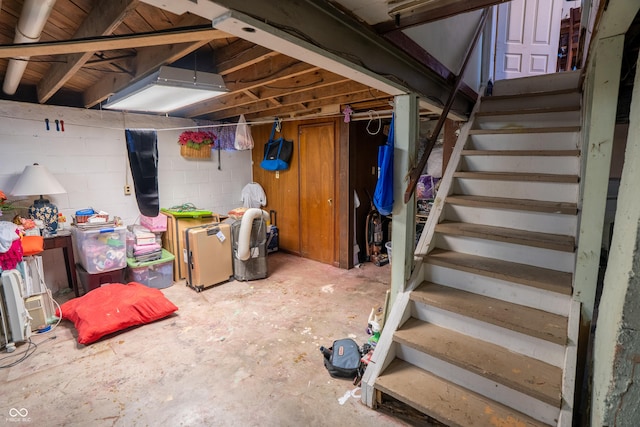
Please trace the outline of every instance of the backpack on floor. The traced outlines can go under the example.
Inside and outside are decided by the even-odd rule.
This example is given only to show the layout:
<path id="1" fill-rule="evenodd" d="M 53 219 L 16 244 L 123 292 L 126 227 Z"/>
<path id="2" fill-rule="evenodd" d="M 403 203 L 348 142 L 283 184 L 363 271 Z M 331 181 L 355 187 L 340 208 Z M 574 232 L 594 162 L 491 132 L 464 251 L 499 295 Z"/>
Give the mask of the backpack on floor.
<path id="1" fill-rule="evenodd" d="M 348 338 L 334 341 L 331 348 L 319 347 L 324 356 L 324 364 L 331 376 L 335 378 L 342 378 L 357 379 L 361 374 L 361 359 L 362 355 L 359 347 L 353 339 Z"/>

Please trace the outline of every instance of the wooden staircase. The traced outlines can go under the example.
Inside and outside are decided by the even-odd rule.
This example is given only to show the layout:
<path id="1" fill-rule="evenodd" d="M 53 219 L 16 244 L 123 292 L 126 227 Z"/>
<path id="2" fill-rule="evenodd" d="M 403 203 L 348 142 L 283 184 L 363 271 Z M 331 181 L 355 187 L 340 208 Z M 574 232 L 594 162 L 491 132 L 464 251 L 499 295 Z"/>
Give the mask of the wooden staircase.
<path id="1" fill-rule="evenodd" d="M 577 72 L 496 82 L 493 96 L 481 99 L 460 135 L 416 252 L 417 263 L 405 292 L 398 295 L 363 380 L 362 401 L 374 408 L 388 396 L 402 401 L 441 423 L 452 426 L 570 426 L 572 421 L 579 305 L 571 296 L 575 259 L 580 169 L 580 95 Z"/>

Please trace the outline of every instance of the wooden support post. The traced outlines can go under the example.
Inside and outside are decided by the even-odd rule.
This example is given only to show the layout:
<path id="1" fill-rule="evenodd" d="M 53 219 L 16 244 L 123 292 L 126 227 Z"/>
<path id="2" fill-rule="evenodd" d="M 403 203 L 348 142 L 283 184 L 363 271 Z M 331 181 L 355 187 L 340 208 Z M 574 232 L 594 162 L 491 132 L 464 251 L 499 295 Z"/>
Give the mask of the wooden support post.
<path id="1" fill-rule="evenodd" d="M 418 116 L 419 110 L 418 97 L 414 94 L 395 96 L 395 139 L 394 162 L 394 194 L 392 240 L 391 290 L 390 307 L 392 307 L 397 295 L 405 290 L 406 284 L 413 268 L 413 256 L 415 248 L 415 199 L 413 195 L 405 205 L 402 197 L 406 183 L 405 179 L 407 171 L 411 168 L 412 162 L 417 156 L 416 142 L 418 138 Z"/>
<path id="2" fill-rule="evenodd" d="M 586 321 L 591 321 L 593 316 L 603 231 L 604 220 L 615 125 L 620 73 L 624 43 L 624 34 L 600 40 L 597 45 L 596 60 L 590 65 L 591 69 L 586 84 L 586 99 L 591 100 L 586 106 L 583 134 L 583 178 L 581 182 L 582 204 L 576 267 L 574 279 L 574 295 L 582 304 L 583 315 Z"/>

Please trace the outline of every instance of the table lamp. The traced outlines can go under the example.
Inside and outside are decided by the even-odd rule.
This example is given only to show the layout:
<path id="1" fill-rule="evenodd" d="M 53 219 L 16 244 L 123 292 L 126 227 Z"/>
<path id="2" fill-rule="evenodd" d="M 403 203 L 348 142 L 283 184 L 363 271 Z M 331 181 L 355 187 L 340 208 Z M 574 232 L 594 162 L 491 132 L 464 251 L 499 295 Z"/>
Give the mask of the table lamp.
<path id="1" fill-rule="evenodd" d="M 34 200 L 28 211 L 31 218 L 41 220 L 49 234 L 56 234 L 58 223 L 58 208 L 41 195 L 59 194 L 67 192 L 52 173 L 47 170 L 45 166 L 35 163 L 32 165 L 26 166 L 11 192 L 13 196 L 27 196 L 40 195 L 39 199 Z"/>

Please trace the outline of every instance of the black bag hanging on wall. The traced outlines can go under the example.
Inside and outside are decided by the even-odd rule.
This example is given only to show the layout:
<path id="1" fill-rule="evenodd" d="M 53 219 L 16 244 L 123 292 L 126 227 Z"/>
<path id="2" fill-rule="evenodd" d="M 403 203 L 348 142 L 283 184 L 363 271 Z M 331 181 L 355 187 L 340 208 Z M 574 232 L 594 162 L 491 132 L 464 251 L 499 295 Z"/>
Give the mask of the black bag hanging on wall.
<path id="1" fill-rule="evenodd" d="M 158 158 L 157 135 L 155 130 L 139 129 L 126 129 L 125 131 L 128 156 L 135 189 L 135 193 L 139 210 L 144 216 L 154 217 L 158 215 L 159 211 L 158 174 Z"/>
<path id="2" fill-rule="evenodd" d="M 264 157 L 260 164 L 263 169 L 271 171 L 287 170 L 291 159 L 293 151 L 293 141 L 286 140 L 282 137 L 274 140 L 275 133 L 278 126 L 278 118 L 274 122 L 269 140 L 264 147 Z"/>

